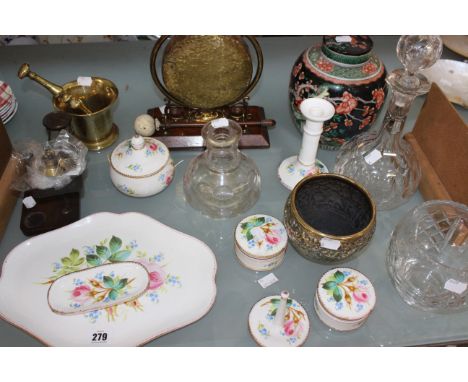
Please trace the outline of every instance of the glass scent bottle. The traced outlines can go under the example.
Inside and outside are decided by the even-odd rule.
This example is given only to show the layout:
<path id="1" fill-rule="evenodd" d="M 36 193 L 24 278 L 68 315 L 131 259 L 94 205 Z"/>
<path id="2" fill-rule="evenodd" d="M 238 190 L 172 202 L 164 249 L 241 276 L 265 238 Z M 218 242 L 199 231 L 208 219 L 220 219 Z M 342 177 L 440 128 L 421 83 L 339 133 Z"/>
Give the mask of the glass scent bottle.
<path id="1" fill-rule="evenodd" d="M 235 216 L 251 208 L 259 198 L 261 181 L 259 170 L 252 160 L 238 150 L 238 145 L 242 130 L 239 124 L 234 121 L 223 118 L 210 121 L 203 127 L 202 133 L 206 146 L 206 151 L 193 159 L 189 164 L 184 176 L 184 191 L 187 202 L 195 209 L 199 210 L 205 215 L 215 218 L 226 218 Z"/>
<path id="2" fill-rule="evenodd" d="M 402 133 L 406 118 L 415 97 L 427 93 L 430 87 L 429 81 L 417 71 L 431 66 L 438 60 L 442 52 L 442 40 L 437 36 L 420 36 L 402 36 L 399 40 L 397 47 L 397 54 L 404 67 L 393 71 L 386 80 L 392 92 L 392 96 L 382 126 L 378 132 L 370 132 L 357 136 L 343 145 L 337 156 L 334 171 L 354 179 L 366 188 L 371 194 L 379 210 L 389 210 L 404 204 L 417 190 L 421 176 L 420 167 L 412 147 L 402 139 Z"/>

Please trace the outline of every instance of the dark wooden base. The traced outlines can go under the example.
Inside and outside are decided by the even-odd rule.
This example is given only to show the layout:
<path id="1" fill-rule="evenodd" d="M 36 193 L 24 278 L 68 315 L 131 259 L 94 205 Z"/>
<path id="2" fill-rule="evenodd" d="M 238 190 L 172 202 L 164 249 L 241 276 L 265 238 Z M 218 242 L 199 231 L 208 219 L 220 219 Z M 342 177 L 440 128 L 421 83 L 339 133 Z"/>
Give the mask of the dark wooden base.
<path id="1" fill-rule="evenodd" d="M 197 115 L 202 115 L 204 112 L 178 106 L 166 106 L 166 113 L 158 107 L 150 109 L 146 112 L 154 118 L 158 119 L 161 124 L 159 128 L 152 136 L 159 140 L 171 149 L 178 149 L 182 150 L 193 149 L 200 149 L 204 147 L 204 143 L 201 134 L 201 129 L 208 121 L 197 120 Z M 220 110 L 212 111 L 218 117 L 226 117 L 237 121 L 241 126 L 243 130 L 239 144 L 239 148 L 269 148 L 270 144 L 268 132 L 268 126 L 275 126 L 275 121 L 270 119 L 265 119 L 264 108 L 257 106 L 231 106 Z"/>

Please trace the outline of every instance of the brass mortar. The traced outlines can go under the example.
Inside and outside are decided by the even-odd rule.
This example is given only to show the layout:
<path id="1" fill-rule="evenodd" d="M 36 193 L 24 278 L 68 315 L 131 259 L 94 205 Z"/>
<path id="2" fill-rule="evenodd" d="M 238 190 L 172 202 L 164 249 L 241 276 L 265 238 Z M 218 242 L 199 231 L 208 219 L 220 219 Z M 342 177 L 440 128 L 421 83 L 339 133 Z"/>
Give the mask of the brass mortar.
<path id="1" fill-rule="evenodd" d="M 20 68 L 17 76 L 21 79 L 28 77 L 46 88 L 53 96 L 52 101 L 55 109 L 65 112 L 71 116 L 71 133 L 79 139 L 91 150 L 97 151 L 105 148 L 113 144 L 118 136 L 118 127 L 113 123 L 112 114 L 112 108 L 118 97 L 118 90 L 114 83 L 109 80 L 98 77 L 92 77 L 92 82 L 91 86 L 81 86 L 75 81 L 68 82 L 61 86 L 55 84 L 43 78 L 36 73 L 31 71 L 29 65 L 25 63 Z"/>

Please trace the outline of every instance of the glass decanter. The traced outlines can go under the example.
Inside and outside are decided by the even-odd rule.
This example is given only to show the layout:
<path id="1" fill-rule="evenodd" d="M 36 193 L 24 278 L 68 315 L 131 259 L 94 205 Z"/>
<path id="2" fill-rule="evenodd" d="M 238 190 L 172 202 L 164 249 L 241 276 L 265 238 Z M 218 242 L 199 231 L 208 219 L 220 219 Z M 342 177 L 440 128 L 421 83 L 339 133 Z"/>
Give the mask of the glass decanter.
<path id="1" fill-rule="evenodd" d="M 239 124 L 234 121 L 223 118 L 209 121 L 202 129 L 202 134 L 207 148 L 205 152 L 194 158 L 189 164 L 184 176 L 184 190 L 187 202 L 194 208 L 211 217 L 218 218 L 226 218 L 235 216 L 247 210 L 255 204 L 260 195 L 260 174 L 258 168 L 252 160 L 238 150 L 238 145 L 242 130 Z"/>
<path id="2" fill-rule="evenodd" d="M 401 136 L 407 115 L 416 96 L 428 93 L 430 86 L 429 81 L 421 74 L 417 72 L 433 65 L 440 58 L 442 51 L 442 40 L 439 36 L 419 35 L 415 36 L 402 36 L 399 40 L 397 47 L 397 54 L 405 69 L 396 69 L 387 78 L 387 82 L 392 91 L 392 96 L 382 126 L 378 132 L 370 132 L 357 136 L 343 145 L 337 156 L 334 171 L 354 179 L 366 188 L 371 194 L 379 210 L 387 210 L 395 208 L 405 203 L 414 193 L 418 187 L 421 175 L 419 164 L 412 148 Z"/>

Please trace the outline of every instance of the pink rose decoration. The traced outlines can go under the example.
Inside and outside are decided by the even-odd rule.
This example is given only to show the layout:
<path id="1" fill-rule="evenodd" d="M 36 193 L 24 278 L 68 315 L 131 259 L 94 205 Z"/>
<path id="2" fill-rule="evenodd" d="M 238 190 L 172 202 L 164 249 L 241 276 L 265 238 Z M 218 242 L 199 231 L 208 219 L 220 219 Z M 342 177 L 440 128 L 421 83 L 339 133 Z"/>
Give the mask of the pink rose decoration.
<path id="1" fill-rule="evenodd" d="M 286 335 L 290 336 L 294 334 L 294 323 L 292 319 L 284 323 L 283 329 L 284 329 Z"/>
<path id="2" fill-rule="evenodd" d="M 78 303 L 82 303 L 86 301 L 92 297 L 89 293 L 92 289 L 88 286 L 86 285 L 82 285 L 77 287 L 72 291 L 72 299 Z"/>
<path id="3" fill-rule="evenodd" d="M 172 179 L 172 177 L 171 176 L 167 176 L 165 181 L 166 185 L 169 185 L 171 183 Z"/>
<path id="4" fill-rule="evenodd" d="M 157 145 L 153 143 L 152 142 L 149 146 L 149 147 L 152 151 L 156 151 L 157 147 Z"/>
<path id="5" fill-rule="evenodd" d="M 267 233 L 266 236 L 266 241 L 271 244 L 273 245 L 278 244 L 280 240 L 279 237 L 271 233 Z"/>
<path id="6" fill-rule="evenodd" d="M 362 289 L 359 289 L 355 291 L 354 290 L 353 295 L 354 299 L 359 302 L 364 303 L 368 302 L 369 297 L 366 291 Z"/>
<path id="7" fill-rule="evenodd" d="M 163 269 L 161 267 L 154 263 L 149 262 L 145 260 L 136 260 L 136 262 L 137 262 L 144 266 L 147 270 L 149 274 L 149 285 L 148 289 L 151 290 L 157 289 L 163 285 L 165 281 L 165 273 Z"/>

